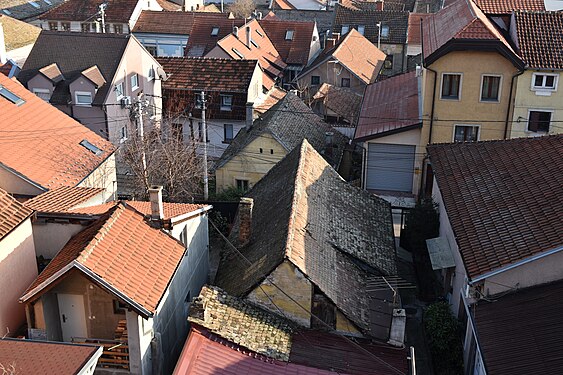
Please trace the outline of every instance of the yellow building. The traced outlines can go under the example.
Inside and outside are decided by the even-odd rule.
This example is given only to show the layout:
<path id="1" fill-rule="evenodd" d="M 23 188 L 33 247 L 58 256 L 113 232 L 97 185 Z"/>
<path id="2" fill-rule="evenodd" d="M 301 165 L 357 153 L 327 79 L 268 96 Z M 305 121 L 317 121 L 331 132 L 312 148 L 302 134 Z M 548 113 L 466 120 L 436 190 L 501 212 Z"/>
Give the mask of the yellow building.
<path id="1" fill-rule="evenodd" d="M 344 148 L 348 140 L 345 136 L 335 131 L 317 115 L 298 97 L 290 92 L 286 96 L 254 122 L 253 126 L 241 130 L 217 162 L 215 167 L 216 185 L 217 193 L 233 187 L 246 191 L 256 184 L 272 167 L 306 138 L 334 167 L 339 164 Z"/>

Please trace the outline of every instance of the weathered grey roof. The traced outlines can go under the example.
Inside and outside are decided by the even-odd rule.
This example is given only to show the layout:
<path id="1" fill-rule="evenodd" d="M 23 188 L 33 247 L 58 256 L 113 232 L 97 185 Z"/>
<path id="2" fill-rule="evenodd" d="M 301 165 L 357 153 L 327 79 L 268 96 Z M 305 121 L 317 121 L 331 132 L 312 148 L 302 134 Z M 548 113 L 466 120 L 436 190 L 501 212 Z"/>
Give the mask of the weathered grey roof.
<path id="1" fill-rule="evenodd" d="M 21 20 L 30 21 L 37 18 L 38 16 L 63 3 L 66 0 L 50 0 L 48 3 L 43 0 L 37 0 L 33 1 L 36 6 L 32 5 L 32 1 L 24 0 L 2 0 L 0 3 L 0 7 L 3 13 L 14 18 Z M 5 9 L 8 12 L 4 12 Z"/>
<path id="2" fill-rule="evenodd" d="M 353 322 L 366 331 L 371 331 L 370 298 L 366 290 L 366 284 L 370 275 L 391 275 L 396 273 L 395 253 L 390 206 L 387 202 L 345 182 L 309 143 L 305 140 L 280 162 L 250 190 L 247 196 L 253 199 L 252 222 L 250 242 L 239 250 L 253 265 L 242 260 L 240 255 L 230 250 L 220 263 L 216 280 L 217 285 L 236 296 L 246 295 L 282 262 L 288 260 L 303 273 Z M 237 217 L 231 235 L 231 242 L 237 243 L 239 226 Z"/>
<path id="3" fill-rule="evenodd" d="M 331 28 L 333 18 L 334 14 L 332 11 L 318 10 L 305 10 L 283 9 L 275 9 L 272 11 L 276 17 L 282 20 L 295 21 L 312 21 L 316 22 L 319 34 L 322 35 Z"/>
<path id="4" fill-rule="evenodd" d="M 112 81 L 130 38 L 129 36 L 121 34 L 81 33 L 72 32 L 47 31 L 42 31 L 18 77 L 21 83 L 27 86 L 27 82 L 37 74 L 39 70 L 55 62 L 65 79 L 57 84 L 50 100 L 52 104 L 67 104 L 71 98 L 68 85 L 81 75 L 83 71 L 96 65 L 107 82 L 100 86 L 93 100 L 93 104 L 102 104 L 107 96 Z"/>
<path id="5" fill-rule="evenodd" d="M 339 163 L 345 146 L 348 140 L 345 136 L 336 131 L 309 108 L 299 97 L 292 93 L 288 93 L 284 98 L 266 112 L 261 118 L 256 120 L 250 130 L 242 128 L 217 162 L 216 168 L 220 168 L 246 147 L 250 142 L 266 133 L 270 134 L 289 152 L 299 145 L 306 138 L 317 151 L 322 153 L 334 167 Z M 334 132 L 333 141 L 335 146 L 332 155 L 323 152 L 326 146 L 326 132 Z"/>

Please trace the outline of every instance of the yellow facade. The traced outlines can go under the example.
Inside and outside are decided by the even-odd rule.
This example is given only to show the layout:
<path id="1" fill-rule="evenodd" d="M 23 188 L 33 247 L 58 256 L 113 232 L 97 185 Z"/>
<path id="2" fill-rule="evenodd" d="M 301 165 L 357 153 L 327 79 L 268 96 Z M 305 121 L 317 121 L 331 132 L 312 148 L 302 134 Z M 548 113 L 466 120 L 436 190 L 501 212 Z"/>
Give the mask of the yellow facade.
<path id="1" fill-rule="evenodd" d="M 561 76 L 560 72 L 554 71 L 544 71 L 528 70 L 517 78 L 517 86 L 515 92 L 514 108 L 510 134 L 510 138 L 515 138 L 549 134 L 556 134 L 563 133 L 563 89 L 559 86 L 561 82 Z M 551 112 L 551 121 L 548 132 L 536 132 L 528 130 L 528 119 L 530 110 L 546 111 Z M 532 84 L 535 74 L 547 74 L 555 76 L 557 84 L 555 90 L 538 90 L 533 88 Z"/>
<path id="2" fill-rule="evenodd" d="M 268 133 L 262 133 L 242 150 L 235 155 L 224 165 L 216 170 L 216 180 L 217 192 L 223 191 L 231 187 L 236 187 L 236 180 L 246 180 L 250 189 L 255 184 L 279 161 L 286 156 L 287 152 L 283 146 Z"/>

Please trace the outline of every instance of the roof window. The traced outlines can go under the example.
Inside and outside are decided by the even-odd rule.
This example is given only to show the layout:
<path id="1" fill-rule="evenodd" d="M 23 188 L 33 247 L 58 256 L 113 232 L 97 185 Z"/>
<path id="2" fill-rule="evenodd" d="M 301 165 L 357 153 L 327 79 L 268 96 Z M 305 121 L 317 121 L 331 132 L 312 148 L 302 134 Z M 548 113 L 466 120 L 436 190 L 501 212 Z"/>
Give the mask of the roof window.
<path id="1" fill-rule="evenodd" d="M 251 44 L 255 46 L 256 48 L 260 48 L 260 47 L 255 40 L 251 39 Z"/>
<path id="2" fill-rule="evenodd" d="M 7 15 L 11 15 L 12 13 L 7 9 L 2 9 L 3 12 Z"/>
<path id="3" fill-rule="evenodd" d="M 20 106 L 25 103 L 25 100 L 24 100 L 4 87 L 5 86 L 0 85 L 0 96 L 19 106 Z"/>
<path id="4" fill-rule="evenodd" d="M 49 0 L 42 0 L 48 5 L 52 5 L 52 2 Z"/>
<path id="5" fill-rule="evenodd" d="M 241 52 L 234 48 L 232 48 L 232 51 L 238 56 L 242 59 L 244 59 L 244 55 Z"/>
<path id="6" fill-rule="evenodd" d="M 91 143 L 87 140 L 86 141 L 85 139 L 80 142 L 80 145 L 84 147 L 93 153 L 97 156 L 99 156 L 101 155 L 103 151 L 96 146 Z"/>
<path id="7" fill-rule="evenodd" d="M 294 30 L 287 30 L 285 36 L 285 40 L 293 40 L 294 32 Z"/>
<path id="8" fill-rule="evenodd" d="M 211 36 L 217 36 L 219 32 L 219 27 L 213 27 L 211 32 Z"/>
<path id="9" fill-rule="evenodd" d="M 38 9 L 40 8 L 40 5 L 34 1 L 28 1 L 29 4 Z"/>
<path id="10" fill-rule="evenodd" d="M 257 29 L 256 28 L 256 32 L 260 37 L 264 37 L 264 35 Z"/>

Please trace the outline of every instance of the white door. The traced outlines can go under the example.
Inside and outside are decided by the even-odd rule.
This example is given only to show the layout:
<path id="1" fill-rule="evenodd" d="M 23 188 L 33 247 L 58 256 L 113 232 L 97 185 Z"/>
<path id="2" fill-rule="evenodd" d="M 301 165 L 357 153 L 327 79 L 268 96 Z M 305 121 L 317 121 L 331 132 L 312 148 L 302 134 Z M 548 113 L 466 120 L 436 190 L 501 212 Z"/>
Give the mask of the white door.
<path id="1" fill-rule="evenodd" d="M 62 329 L 63 341 L 70 342 L 73 337 L 87 337 L 87 329 L 84 303 L 84 299 L 82 295 L 67 294 L 57 294 L 61 325 Z"/>

